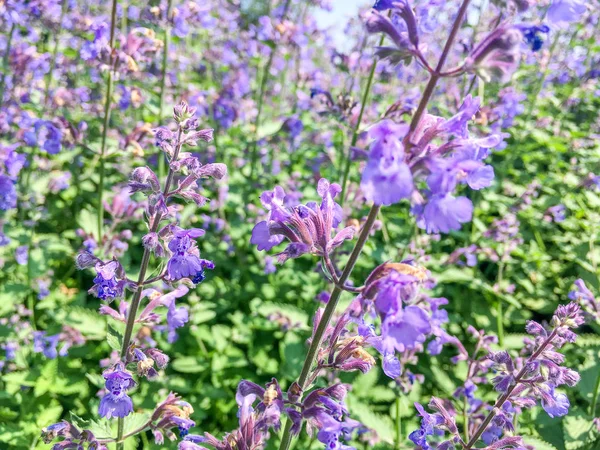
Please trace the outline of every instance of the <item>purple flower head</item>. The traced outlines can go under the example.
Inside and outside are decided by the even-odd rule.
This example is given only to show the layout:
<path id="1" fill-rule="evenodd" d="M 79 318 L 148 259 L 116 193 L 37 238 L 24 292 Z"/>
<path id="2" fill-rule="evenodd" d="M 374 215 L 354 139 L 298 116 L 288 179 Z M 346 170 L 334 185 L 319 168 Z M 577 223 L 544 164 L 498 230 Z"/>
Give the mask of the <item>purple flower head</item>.
<path id="1" fill-rule="evenodd" d="M 547 18 L 550 23 L 557 25 L 561 27 L 566 27 L 570 23 L 580 21 L 581 16 L 587 11 L 586 2 L 579 0 L 553 0 L 547 12 Z"/>
<path id="2" fill-rule="evenodd" d="M 551 385 L 549 394 L 542 398 L 542 407 L 551 418 L 563 416 L 567 414 L 569 410 L 570 404 L 569 400 L 565 394 L 555 392 L 555 388 Z"/>
<path id="3" fill-rule="evenodd" d="M 501 25 L 493 31 L 478 45 L 473 50 L 467 59 L 466 65 L 467 70 L 475 72 L 485 81 L 489 82 L 493 79 L 497 79 L 503 82 L 509 81 L 517 67 L 520 55 L 520 47 L 524 38 L 523 33 L 518 27 L 514 26 Z"/>
<path id="4" fill-rule="evenodd" d="M 35 127 L 37 138 L 37 143 L 40 148 L 50 154 L 55 154 L 59 153 L 62 147 L 61 143 L 63 135 L 62 131 L 51 122 L 41 120 L 36 122 Z"/>
<path id="5" fill-rule="evenodd" d="M 381 205 L 388 205 L 399 202 L 402 198 L 409 198 L 413 190 L 413 179 L 411 171 L 405 160 L 404 148 L 402 142 L 408 130 L 408 126 L 396 124 L 390 120 L 384 120 L 371 128 L 368 135 L 374 140 L 371 145 L 367 165 L 362 173 L 361 188 L 366 199 Z"/>
<path id="6" fill-rule="evenodd" d="M 421 417 L 421 425 L 419 429 L 414 431 L 409 435 L 409 439 L 416 445 L 421 447 L 424 450 L 428 450 L 431 448 L 427 441 L 427 436 L 442 435 L 443 431 L 439 427 L 444 424 L 444 418 L 439 414 L 431 414 L 426 412 L 422 405 L 415 403 L 414 405 Z"/>
<path id="7" fill-rule="evenodd" d="M 214 269 L 214 263 L 208 260 L 200 259 L 198 250 L 193 239 L 203 235 L 205 230 L 197 229 L 185 230 L 178 228 L 175 231 L 173 239 L 169 242 L 168 247 L 171 251 L 172 255 L 167 264 L 167 278 L 172 281 L 178 280 L 182 278 L 190 278 L 195 285 L 203 281 L 205 277 L 204 272 L 205 269 Z"/>
<path id="8" fill-rule="evenodd" d="M 424 229 L 429 233 L 447 233 L 453 230 L 460 230 L 461 224 L 471 221 L 473 210 L 472 202 L 467 198 L 462 196 L 456 197 L 449 194 L 443 195 L 438 194 L 431 197 L 428 202 L 424 207 L 414 207 L 413 210 L 417 216 L 417 223 L 420 228 Z"/>
<path id="9" fill-rule="evenodd" d="M 380 8 L 375 7 L 369 14 L 365 23 L 367 32 L 371 34 L 382 33 L 388 36 L 395 45 L 392 47 L 376 47 L 376 56 L 382 59 L 389 59 L 391 63 L 395 65 L 403 62 L 406 64 L 410 63 L 412 57 L 417 54 L 418 38 L 416 19 L 412 10 L 405 0 L 401 0 L 392 4 L 394 14 L 391 19 L 377 10 Z"/>
<path id="10" fill-rule="evenodd" d="M 417 306 L 413 305 L 409 305 L 399 312 L 391 316 L 386 317 L 385 321 L 382 325 L 382 335 L 387 346 L 395 349 L 399 351 L 403 351 L 407 349 L 414 349 L 418 343 L 424 342 L 427 334 L 431 333 L 431 327 L 430 318 L 424 310 Z"/>
<path id="11" fill-rule="evenodd" d="M 525 41 L 533 52 L 537 52 L 542 48 L 544 41 L 542 35 L 547 34 L 550 30 L 548 26 L 544 25 L 540 26 L 530 25 L 516 25 L 522 31 L 523 35 Z"/>
<path id="12" fill-rule="evenodd" d="M 29 248 L 27 245 L 23 245 L 16 248 L 15 253 L 15 259 L 18 265 L 27 265 L 29 257 Z"/>
<path id="13" fill-rule="evenodd" d="M 35 331 L 33 335 L 34 339 L 34 343 L 33 350 L 36 353 L 43 353 L 46 358 L 53 359 L 58 356 L 58 352 L 57 347 L 60 341 L 60 334 L 52 335 L 49 336 L 45 331 Z M 62 350 L 61 353 L 62 356 Z"/>
<path id="14" fill-rule="evenodd" d="M 0 175 L 0 210 L 7 210 L 15 208 L 17 203 L 17 194 L 14 181 L 6 175 Z"/>
<path id="15" fill-rule="evenodd" d="M 97 275 L 94 279 L 94 286 L 88 291 L 102 300 L 108 300 L 109 302 L 117 298 L 122 296 L 124 283 L 117 280 L 117 276 L 121 275 L 122 269 L 120 264 L 117 260 L 113 260 L 106 263 L 100 261 L 95 264 L 95 268 Z"/>
<path id="16" fill-rule="evenodd" d="M 107 392 L 101 400 L 99 407 L 99 415 L 109 419 L 113 417 L 124 417 L 133 412 L 133 404 L 131 398 L 125 393 L 136 385 L 130 373 L 125 370 L 122 363 L 118 363 L 112 370 L 102 373 L 105 380 L 105 387 Z"/>
<path id="17" fill-rule="evenodd" d="M 289 208 L 284 206 L 285 193 L 282 188 L 278 186 L 272 191 L 264 192 L 261 196 L 261 201 L 269 213 L 267 220 L 259 222 L 253 229 L 251 243 L 257 245 L 259 250 L 269 250 L 287 238 L 290 242 L 285 250 L 278 255 L 279 262 L 283 262 L 289 258 L 294 258 L 306 253 L 324 256 L 343 243 L 344 240 L 352 238 L 355 231 L 354 227 L 345 227 L 331 239 L 331 232 L 341 223 L 342 217 L 341 207 L 333 200 L 342 188 L 337 184 L 331 184 L 325 179 L 321 179 L 318 184 L 317 191 L 323 200 L 319 206 L 315 201 Z"/>

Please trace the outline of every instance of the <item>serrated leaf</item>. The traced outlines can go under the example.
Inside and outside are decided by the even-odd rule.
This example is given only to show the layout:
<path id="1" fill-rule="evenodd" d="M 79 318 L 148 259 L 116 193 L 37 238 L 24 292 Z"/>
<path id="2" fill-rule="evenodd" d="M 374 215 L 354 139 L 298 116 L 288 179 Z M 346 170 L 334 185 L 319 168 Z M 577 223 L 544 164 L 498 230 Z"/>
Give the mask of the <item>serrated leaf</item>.
<path id="1" fill-rule="evenodd" d="M 395 427 L 391 418 L 387 415 L 379 414 L 372 411 L 367 404 L 360 403 L 351 396 L 349 396 L 348 403 L 354 417 L 367 427 L 375 431 L 380 440 L 389 443 L 393 443 L 395 434 Z"/>
<path id="2" fill-rule="evenodd" d="M 43 408 L 41 412 L 38 415 L 36 421 L 38 427 L 42 428 L 57 422 L 62 412 L 63 408 L 59 404 L 54 406 L 48 407 Z"/>
<path id="3" fill-rule="evenodd" d="M 569 414 L 563 418 L 563 427 L 565 438 L 565 447 L 569 450 L 573 450 L 581 448 L 587 443 L 590 437 L 590 430 L 593 428 L 592 419 L 588 417 L 582 412 L 575 409 L 572 409 Z"/>
<path id="4" fill-rule="evenodd" d="M 36 381 L 34 388 L 34 395 L 38 398 L 50 390 L 56 381 L 58 370 L 58 359 L 52 359 L 47 361 L 41 371 L 40 376 Z"/>
<path id="5" fill-rule="evenodd" d="M 76 306 L 68 309 L 65 323 L 75 328 L 88 338 L 95 339 L 104 339 L 106 333 L 106 329 L 104 320 L 101 320 L 96 310 Z"/>
<path id="6" fill-rule="evenodd" d="M 551 444 L 542 440 L 541 439 L 529 436 L 523 436 L 523 441 L 527 444 L 532 446 L 536 450 L 557 450 L 557 448 Z"/>
<path id="7" fill-rule="evenodd" d="M 125 435 L 135 431 L 141 428 L 148 423 L 150 417 L 150 413 L 134 413 L 125 417 L 124 424 L 124 433 Z"/>
<path id="8" fill-rule="evenodd" d="M 106 339 L 110 347 L 114 350 L 120 351 L 122 346 L 123 336 L 109 324 L 108 326 Z"/>

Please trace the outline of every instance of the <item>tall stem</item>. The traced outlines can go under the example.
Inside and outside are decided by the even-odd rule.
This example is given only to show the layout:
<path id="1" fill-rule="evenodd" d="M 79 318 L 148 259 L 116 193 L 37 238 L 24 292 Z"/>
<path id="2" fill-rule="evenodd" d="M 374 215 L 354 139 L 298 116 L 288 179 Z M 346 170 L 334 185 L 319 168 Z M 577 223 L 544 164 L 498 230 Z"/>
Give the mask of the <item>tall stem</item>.
<path id="1" fill-rule="evenodd" d="M 439 60 L 436 70 L 432 74 L 421 99 L 416 112 L 412 119 L 410 126 L 410 132 L 415 130 L 431 97 L 451 48 L 465 16 L 470 0 L 463 0 L 449 36 Z M 325 331 L 334 313 L 342 290 L 336 285 L 333 289 L 329 300 L 315 332 L 300 374 L 298 382 L 302 390 L 306 389 L 305 383 L 313 365 Z M 345 285 L 368 238 L 372 226 L 382 206 L 374 204 L 371 208 L 366 221 L 339 281 L 341 286 Z M 292 422 L 287 419 L 279 450 L 288 450 L 292 439 L 291 430 Z"/>
<path id="2" fill-rule="evenodd" d="M 163 44 L 162 66 L 161 73 L 160 92 L 159 103 L 158 122 L 160 122 L 163 116 L 164 101 L 166 86 L 168 59 L 168 50 L 170 43 L 170 17 L 172 5 L 172 0 L 167 0 L 166 21 L 164 29 Z M 161 155 L 162 151 L 159 150 L 158 161 L 158 173 L 160 178 L 164 177 L 165 171 L 165 161 L 166 155 Z"/>
<path id="3" fill-rule="evenodd" d="M 110 63 L 107 83 L 106 98 L 104 108 L 104 115 L 102 136 L 100 158 L 100 175 L 98 190 L 98 231 L 98 243 L 100 244 L 102 240 L 102 235 L 104 220 L 104 212 L 103 199 L 105 175 L 105 156 L 107 135 L 111 111 L 111 105 L 114 73 L 114 69 L 116 62 L 114 56 L 114 43 L 118 0 L 112 0 L 111 25 L 109 45 L 110 51 L 109 63 Z"/>
<path id="4" fill-rule="evenodd" d="M 62 29 L 62 24 L 65 13 L 68 6 L 67 0 L 62 0 L 61 12 L 58 24 L 58 28 L 54 36 L 54 42 L 51 59 L 49 71 L 46 78 L 46 84 L 44 98 L 44 108 L 46 108 L 48 101 L 49 94 L 52 81 L 53 72 L 56 66 L 56 62 L 58 50 L 60 33 Z"/>
<path id="5" fill-rule="evenodd" d="M 373 205 L 344 270 L 339 279 L 339 285 L 335 285 L 313 337 L 299 377 L 298 382 L 302 390 L 307 389 L 306 382 L 316 359 L 318 350 L 322 342 L 324 333 L 334 313 L 342 291 L 339 286 L 343 286 L 349 277 L 364 246 L 368 238 L 371 228 L 377 217 L 380 207 L 379 205 Z M 287 450 L 291 442 L 292 436 L 290 431 L 292 422 L 287 420 L 286 425 L 279 450 Z"/>
<path id="6" fill-rule="evenodd" d="M 502 347 L 504 344 L 504 338 L 503 315 L 503 300 L 499 294 L 497 300 L 498 300 L 496 312 L 497 314 L 497 324 L 498 344 Z M 499 264 L 499 270 L 497 278 L 497 289 L 501 289 L 501 284 L 503 281 L 503 276 L 505 264 L 502 259 Z M 504 255 L 501 257 L 504 258 Z"/>
<path id="7" fill-rule="evenodd" d="M 395 412 L 396 418 L 395 416 L 396 421 L 395 426 L 396 430 L 395 441 L 395 449 L 401 449 L 401 417 L 400 413 L 401 409 L 401 398 L 399 393 L 395 401 Z"/>
<path id="8" fill-rule="evenodd" d="M 151 250 L 145 247 L 143 255 L 136 288 L 127 316 L 127 321 L 120 354 L 122 361 L 126 358 L 132 335 L 144 285 L 147 270 L 151 254 Z M 152 219 L 150 233 L 156 233 L 162 219 L 162 212 L 157 210 Z M 163 196 L 166 202 L 166 196 L 170 190 L 174 175 L 174 170 L 169 166 L 169 170 L 163 192 Z M 124 418 L 118 418 L 117 450 L 122 449 L 123 443 L 121 442 L 123 435 Z M 180 128 L 178 133 L 177 142 L 172 159 L 173 161 L 177 160 L 181 147 L 181 143 L 182 129 Z"/>
<path id="9" fill-rule="evenodd" d="M 342 188 L 340 200 L 340 206 L 344 205 L 347 184 L 351 163 L 352 148 L 356 145 L 359 133 L 359 129 L 361 124 L 364 111 L 370 92 L 374 77 L 376 66 L 378 61 L 374 60 L 371 67 L 361 102 L 361 105 L 359 113 L 353 132 L 351 143 L 348 149 L 345 162 L 342 183 Z M 378 46 L 382 46 L 384 42 L 384 35 L 382 35 Z"/>
<path id="10" fill-rule="evenodd" d="M 594 390 L 592 394 L 593 395 L 590 413 L 591 417 L 595 417 L 598 398 L 600 391 L 600 373 L 598 373 L 598 375 L 596 379 L 595 386 Z"/>
<path id="11" fill-rule="evenodd" d="M 252 181 L 254 178 L 256 173 L 258 160 L 258 135 L 264 103 L 264 98 L 269 78 L 272 65 L 277 48 L 277 44 L 275 43 L 271 50 L 268 60 L 264 67 L 260 85 L 257 107 L 257 115 L 255 119 L 254 129 L 254 139 L 252 145 L 251 157 L 250 178 Z M 281 18 L 283 20 L 284 20 L 291 4 L 291 0 L 286 0 Z"/>
<path id="12" fill-rule="evenodd" d="M 6 46 L 5 52 L 3 57 L 3 61 L 2 74 L 0 78 L 0 104 L 3 103 L 5 87 L 5 82 L 6 74 L 8 70 L 8 66 L 13 37 L 16 27 L 15 23 L 13 22 L 10 29 Z"/>

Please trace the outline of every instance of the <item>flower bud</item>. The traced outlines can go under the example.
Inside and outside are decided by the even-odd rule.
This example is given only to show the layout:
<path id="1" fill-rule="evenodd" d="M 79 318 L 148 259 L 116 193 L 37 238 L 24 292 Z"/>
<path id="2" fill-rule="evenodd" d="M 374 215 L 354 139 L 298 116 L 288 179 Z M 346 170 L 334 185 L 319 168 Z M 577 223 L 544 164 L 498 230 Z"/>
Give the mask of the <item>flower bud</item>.
<path id="1" fill-rule="evenodd" d="M 158 237 L 157 233 L 149 233 L 145 235 L 144 235 L 142 239 L 142 243 L 145 249 L 154 250 L 157 246 L 159 243 Z"/>
<path id="2" fill-rule="evenodd" d="M 85 251 L 82 251 L 76 255 L 75 261 L 77 269 L 82 270 L 87 268 L 92 267 L 100 260 L 93 255 L 89 252 Z"/>
<path id="3" fill-rule="evenodd" d="M 486 37 L 470 54 L 465 63 L 465 68 L 469 71 L 476 72 L 484 81 L 489 82 L 493 79 L 497 79 L 503 82 L 508 82 L 517 67 L 520 54 L 520 46 L 523 40 L 523 33 L 517 27 L 511 26 L 500 26 Z"/>
<path id="4" fill-rule="evenodd" d="M 195 108 L 190 108 L 188 104 L 184 101 L 174 107 L 174 111 L 173 116 L 175 121 L 179 124 L 185 120 L 190 119 L 195 113 Z"/>

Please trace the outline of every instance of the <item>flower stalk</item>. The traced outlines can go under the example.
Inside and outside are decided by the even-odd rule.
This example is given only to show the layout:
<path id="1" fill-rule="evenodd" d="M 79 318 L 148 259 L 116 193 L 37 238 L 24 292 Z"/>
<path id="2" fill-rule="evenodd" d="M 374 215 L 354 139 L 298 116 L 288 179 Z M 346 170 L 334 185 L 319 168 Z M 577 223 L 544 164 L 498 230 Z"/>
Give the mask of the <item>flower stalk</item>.
<path id="1" fill-rule="evenodd" d="M 463 0 L 457 16 L 454 22 L 449 36 L 439 60 L 436 69 L 431 75 L 415 114 L 412 119 L 408 136 L 416 129 L 436 86 L 441 76 L 442 70 L 454 41 L 466 14 L 470 0 Z M 298 384 L 302 390 L 306 390 L 305 384 L 312 367 L 315 362 L 319 347 L 322 341 L 324 333 L 334 313 L 342 291 L 337 284 L 333 289 L 329 300 L 313 337 L 298 380 Z M 339 279 L 339 283 L 342 287 L 349 277 L 367 240 L 373 225 L 381 208 L 381 205 L 373 204 L 370 210 L 365 223 L 343 272 Z M 291 431 L 292 423 L 288 418 L 282 437 L 279 450 L 288 450 L 292 439 Z"/>
<path id="2" fill-rule="evenodd" d="M 100 176 L 98 188 L 98 224 L 98 243 L 102 241 L 104 218 L 104 210 L 103 199 L 105 175 L 105 161 L 107 134 L 110 120 L 115 67 L 116 63 L 114 48 L 115 32 L 117 17 L 116 18 L 118 0 L 113 0 L 112 4 L 110 36 L 109 43 L 110 52 L 109 59 L 109 70 L 107 79 L 106 98 L 104 108 L 103 128 L 101 141 L 100 160 Z"/>
<path id="3" fill-rule="evenodd" d="M 164 101 L 166 88 L 166 84 L 168 61 L 168 50 L 170 43 L 170 36 L 171 32 L 170 27 L 170 18 L 172 6 L 172 0 L 168 0 L 167 3 L 166 14 L 165 12 L 166 22 L 164 28 L 162 62 L 160 87 L 158 115 L 159 124 L 163 116 Z M 165 174 L 165 161 L 166 155 L 161 155 L 161 150 L 159 150 L 158 161 L 158 175 L 162 178 Z"/>
<path id="4" fill-rule="evenodd" d="M 120 354 L 121 359 L 125 360 L 130 343 L 141 298 L 142 291 L 145 284 L 145 279 L 151 253 L 151 249 L 145 246 L 136 288 L 127 316 L 127 321 Z M 169 194 L 174 175 L 174 171 L 170 166 L 163 191 L 163 195 L 166 203 L 167 195 Z M 150 233 L 156 233 L 162 218 L 162 212 L 158 208 L 152 219 L 152 223 Z M 123 444 L 122 443 L 124 427 L 124 418 L 118 418 L 117 447 L 120 450 Z M 172 160 L 177 161 L 182 144 L 181 140 L 182 134 L 181 126 L 178 133 L 177 142 L 173 155 Z"/>

